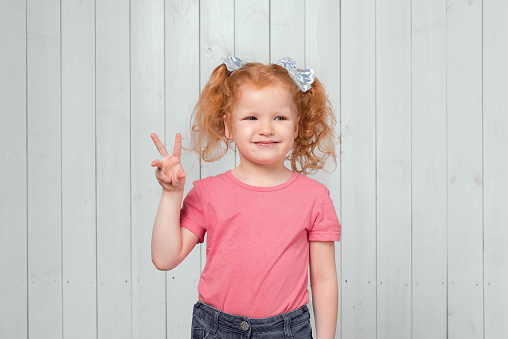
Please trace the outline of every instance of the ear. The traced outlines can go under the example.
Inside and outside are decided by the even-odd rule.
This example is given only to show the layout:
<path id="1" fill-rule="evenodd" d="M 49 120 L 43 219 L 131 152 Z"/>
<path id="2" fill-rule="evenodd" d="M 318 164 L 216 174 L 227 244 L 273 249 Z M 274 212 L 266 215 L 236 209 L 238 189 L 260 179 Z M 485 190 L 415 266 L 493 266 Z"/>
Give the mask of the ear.
<path id="1" fill-rule="evenodd" d="M 294 134 L 294 138 L 295 140 L 298 136 L 299 124 L 300 118 L 298 115 L 297 121 L 296 119 Z"/>
<path id="2" fill-rule="evenodd" d="M 229 129 L 226 117 L 226 115 L 223 115 L 223 117 L 225 128 L 225 135 L 228 140 L 232 140 L 233 138 L 232 139 L 231 133 Z"/>

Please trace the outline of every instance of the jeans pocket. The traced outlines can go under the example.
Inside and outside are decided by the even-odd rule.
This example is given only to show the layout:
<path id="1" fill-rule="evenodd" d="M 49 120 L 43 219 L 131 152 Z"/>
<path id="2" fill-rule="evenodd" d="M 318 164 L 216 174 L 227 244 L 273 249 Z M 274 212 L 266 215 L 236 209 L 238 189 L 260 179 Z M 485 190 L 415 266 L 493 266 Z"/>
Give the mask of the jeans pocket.
<path id="1" fill-rule="evenodd" d="M 191 335 L 191 339 L 204 339 L 205 335 L 205 330 L 201 328 L 197 328 L 193 327 L 192 330 Z"/>
<path id="2" fill-rule="evenodd" d="M 311 339 L 313 338 L 312 333 L 312 329 L 311 325 L 310 320 L 307 321 L 301 324 L 291 328 L 293 339 Z"/>
<path id="3" fill-rule="evenodd" d="M 210 331 L 211 325 L 211 324 L 199 317 L 195 315 L 193 315 L 192 324 L 191 339 L 203 339 L 207 336 L 205 335 Z"/>

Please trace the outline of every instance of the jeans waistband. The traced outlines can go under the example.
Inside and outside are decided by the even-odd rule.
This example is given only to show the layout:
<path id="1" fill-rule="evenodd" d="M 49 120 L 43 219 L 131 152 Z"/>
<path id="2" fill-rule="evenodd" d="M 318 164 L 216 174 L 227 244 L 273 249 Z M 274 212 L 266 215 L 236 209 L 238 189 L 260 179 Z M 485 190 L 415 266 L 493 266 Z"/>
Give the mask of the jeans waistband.
<path id="1" fill-rule="evenodd" d="M 241 333 L 249 335 L 253 332 L 267 332 L 277 330 L 282 330 L 290 336 L 291 332 L 291 327 L 297 326 L 310 320 L 310 314 L 306 305 L 292 311 L 266 318 L 250 318 L 242 316 L 233 315 L 223 312 L 208 305 L 200 301 L 194 305 L 193 314 L 212 325 L 212 333 L 216 332 L 218 328 L 227 329 L 234 332 Z"/>

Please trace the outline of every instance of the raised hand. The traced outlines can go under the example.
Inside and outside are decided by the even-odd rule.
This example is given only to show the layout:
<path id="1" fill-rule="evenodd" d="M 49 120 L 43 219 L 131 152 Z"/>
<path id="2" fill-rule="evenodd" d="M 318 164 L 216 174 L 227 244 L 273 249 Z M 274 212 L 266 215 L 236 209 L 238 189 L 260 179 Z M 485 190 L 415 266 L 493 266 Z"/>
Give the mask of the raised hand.
<path id="1" fill-rule="evenodd" d="M 162 160 L 157 159 L 153 160 L 151 167 L 157 167 L 155 173 L 158 181 L 165 191 L 171 192 L 172 191 L 184 191 L 186 173 L 183 169 L 180 161 L 181 149 L 181 137 L 180 132 L 176 134 L 173 154 L 169 155 L 167 151 L 155 133 L 151 133 L 151 137 L 160 153 L 162 157 Z"/>

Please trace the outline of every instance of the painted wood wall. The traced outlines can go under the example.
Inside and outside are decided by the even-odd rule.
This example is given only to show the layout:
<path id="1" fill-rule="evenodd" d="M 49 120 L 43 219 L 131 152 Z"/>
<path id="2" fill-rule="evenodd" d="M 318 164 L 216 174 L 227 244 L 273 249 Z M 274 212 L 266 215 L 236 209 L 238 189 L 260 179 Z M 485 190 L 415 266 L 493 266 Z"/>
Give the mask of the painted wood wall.
<path id="1" fill-rule="evenodd" d="M 149 163 L 158 156 L 149 134 L 155 131 L 171 150 L 177 131 L 188 141 L 190 113 L 212 69 L 219 64 L 219 57 L 231 55 L 267 63 L 290 55 L 300 67 L 314 68 L 334 104 L 342 137 L 340 166 L 334 173 L 313 176 L 329 186 L 343 229 L 343 239 L 336 246 L 340 296 L 337 338 L 420 339 L 498 339 L 508 336 L 508 116 L 508 2 L 501 0 L 319 0 L 197 1 L 129 0 L 0 0 L 0 338 L 189 338 L 192 306 L 197 299 L 197 282 L 206 257 L 199 245 L 179 268 L 168 273 L 157 271 L 150 260 L 150 235 L 161 191 Z M 185 152 L 181 159 L 188 174 L 186 192 L 192 187 L 192 181 L 236 167 L 239 158 L 231 153 L 218 163 L 201 165 L 196 155 Z"/>

